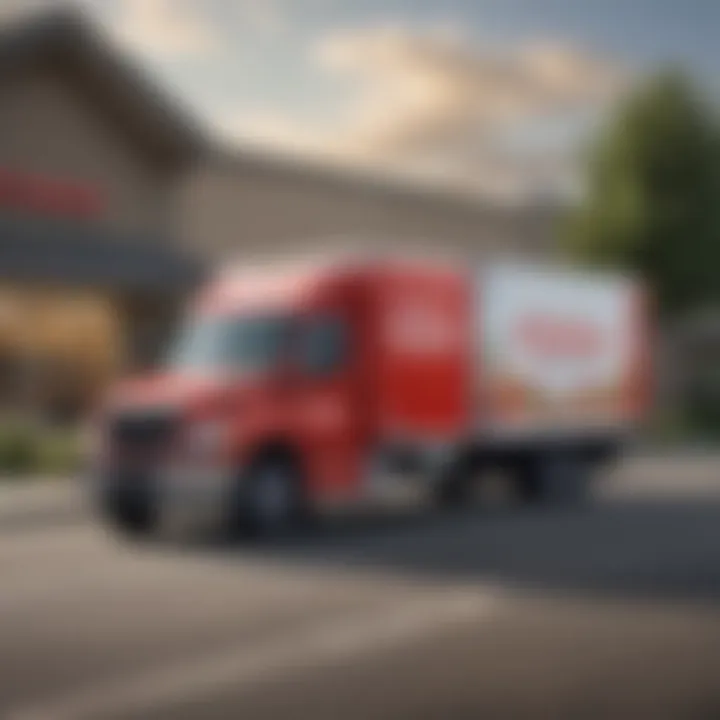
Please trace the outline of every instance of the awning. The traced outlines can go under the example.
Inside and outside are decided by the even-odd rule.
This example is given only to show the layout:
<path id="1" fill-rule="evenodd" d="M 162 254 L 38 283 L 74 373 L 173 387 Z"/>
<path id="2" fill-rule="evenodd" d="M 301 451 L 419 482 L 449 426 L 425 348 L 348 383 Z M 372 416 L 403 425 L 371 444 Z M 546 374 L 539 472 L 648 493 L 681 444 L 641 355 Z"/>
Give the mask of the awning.
<path id="1" fill-rule="evenodd" d="M 199 283 L 205 275 L 205 265 L 197 258 L 173 246 L 169 241 L 158 238 L 128 236 L 88 224 L 0 216 L 0 279 L 19 282 L 40 281 L 108 287 L 120 289 L 163 293 L 187 291 Z"/>

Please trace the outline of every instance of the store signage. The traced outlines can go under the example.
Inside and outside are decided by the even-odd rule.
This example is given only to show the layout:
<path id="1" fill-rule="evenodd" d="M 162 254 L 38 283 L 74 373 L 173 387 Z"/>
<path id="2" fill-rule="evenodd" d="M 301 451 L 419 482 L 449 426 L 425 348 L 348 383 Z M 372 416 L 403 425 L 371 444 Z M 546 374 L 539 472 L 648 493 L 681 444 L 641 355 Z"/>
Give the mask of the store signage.
<path id="1" fill-rule="evenodd" d="M 0 209 L 10 209 L 43 216 L 88 219 L 101 215 L 104 209 L 104 201 L 101 191 L 89 184 L 71 180 L 59 179 L 34 173 L 21 172 L 0 167 Z"/>

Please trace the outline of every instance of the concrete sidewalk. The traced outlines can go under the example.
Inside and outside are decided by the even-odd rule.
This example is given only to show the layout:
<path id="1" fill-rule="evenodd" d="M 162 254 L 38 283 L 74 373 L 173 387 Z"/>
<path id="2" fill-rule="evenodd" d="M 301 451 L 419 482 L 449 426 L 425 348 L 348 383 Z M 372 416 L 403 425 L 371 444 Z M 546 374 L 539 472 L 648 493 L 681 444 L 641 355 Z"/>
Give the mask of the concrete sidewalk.
<path id="1" fill-rule="evenodd" d="M 48 525 L 75 522 L 86 512 L 87 500 L 81 484 L 77 479 L 64 478 L 8 479 L 0 477 L 0 532 Z"/>

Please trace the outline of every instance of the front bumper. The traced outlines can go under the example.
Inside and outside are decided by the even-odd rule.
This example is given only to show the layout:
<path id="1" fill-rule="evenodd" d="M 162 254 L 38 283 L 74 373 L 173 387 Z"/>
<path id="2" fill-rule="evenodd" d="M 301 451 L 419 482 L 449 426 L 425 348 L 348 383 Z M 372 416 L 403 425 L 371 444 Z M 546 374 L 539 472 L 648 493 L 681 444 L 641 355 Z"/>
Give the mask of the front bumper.
<path id="1" fill-rule="evenodd" d="M 141 505 L 155 507 L 163 520 L 197 523 L 216 522 L 222 519 L 230 509 L 237 473 L 225 467 L 199 467 L 188 465 L 167 465 L 159 467 L 139 468 L 106 468 L 94 471 L 91 483 L 96 506 L 106 509 L 119 505 L 133 506 Z"/>

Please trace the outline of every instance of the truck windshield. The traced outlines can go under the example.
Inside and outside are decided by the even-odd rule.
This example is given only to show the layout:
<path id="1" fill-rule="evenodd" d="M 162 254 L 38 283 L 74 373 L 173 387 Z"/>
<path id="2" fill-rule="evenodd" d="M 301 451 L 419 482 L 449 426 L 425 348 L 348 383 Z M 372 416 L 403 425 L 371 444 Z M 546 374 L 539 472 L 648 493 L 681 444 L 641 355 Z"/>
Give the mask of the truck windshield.
<path id="1" fill-rule="evenodd" d="M 260 371 L 270 369 L 277 365 L 287 346 L 291 324 L 287 317 L 245 317 L 219 316 L 196 318 L 182 330 L 170 353 L 169 364 L 173 369 L 195 371 L 220 370 L 239 370 Z"/>

